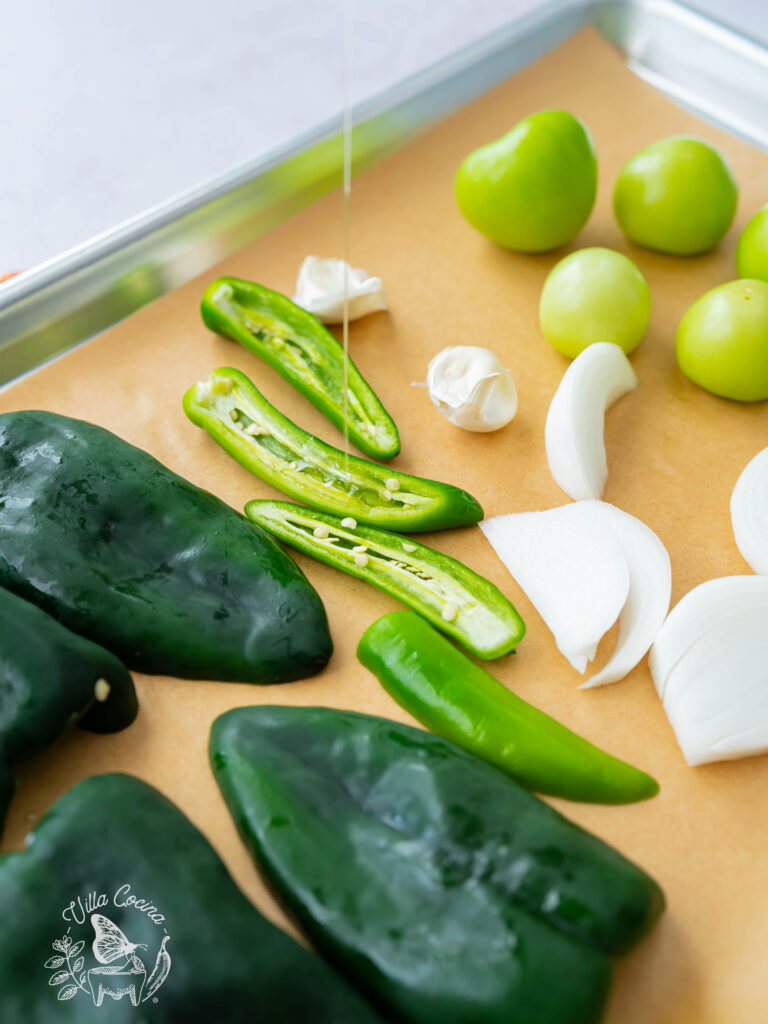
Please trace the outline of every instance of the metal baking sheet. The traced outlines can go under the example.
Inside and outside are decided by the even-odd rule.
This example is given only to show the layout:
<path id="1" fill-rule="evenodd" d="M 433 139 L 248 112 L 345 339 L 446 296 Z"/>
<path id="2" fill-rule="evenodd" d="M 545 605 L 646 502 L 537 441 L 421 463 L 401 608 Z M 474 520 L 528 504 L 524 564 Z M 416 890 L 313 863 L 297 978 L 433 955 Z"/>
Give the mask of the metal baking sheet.
<path id="1" fill-rule="evenodd" d="M 175 198 L 23 274 L 0 288 L 0 385 L 20 376 L 94 335 L 210 267 L 340 183 L 342 154 L 338 119 L 333 119 L 288 145 Z M 353 163 L 355 173 L 385 157 L 435 123 L 541 57 L 586 25 L 592 24 L 622 52 L 631 70 L 700 116 L 764 148 L 768 148 L 768 50 L 680 4 L 658 0 L 587 2 L 555 0 L 542 8 L 354 109 Z"/>
<path id="2" fill-rule="evenodd" d="M 675 600 L 703 578 L 745 571 L 727 520 L 730 488 L 749 457 L 765 444 L 767 408 L 723 402 L 694 387 L 675 370 L 672 335 L 679 316 L 694 297 L 733 273 L 734 240 L 764 186 L 767 157 L 742 142 L 697 122 L 626 71 L 626 61 L 592 32 L 568 31 L 566 43 L 492 91 L 478 86 L 478 100 L 360 175 L 353 191 L 353 255 L 385 279 L 392 311 L 353 324 L 353 355 L 398 422 L 404 442 L 397 468 L 459 483 L 478 496 L 488 514 L 561 504 L 565 499 L 549 475 L 544 450 L 544 417 L 566 363 L 539 335 L 535 303 L 553 256 L 526 256 L 502 251 L 468 228 L 456 211 L 450 182 L 462 155 L 531 110 L 560 103 L 564 94 L 591 126 L 600 153 L 601 185 L 596 208 L 577 245 L 608 245 L 631 253 L 648 277 L 654 303 L 650 332 L 632 359 L 642 384 L 610 411 L 608 500 L 639 516 L 657 532 L 672 553 Z M 612 1024 L 744 1024 L 766 1018 L 765 949 L 768 945 L 768 874 L 766 825 L 759 814 L 768 759 L 753 759 L 694 770 L 685 767 L 644 664 L 621 685 L 584 693 L 529 603 L 504 570 L 477 529 L 443 532 L 428 541 L 467 562 L 510 594 L 528 623 L 528 635 L 514 658 L 494 663 L 491 670 L 521 696 L 599 744 L 660 777 L 662 794 L 648 803 L 622 808 L 558 804 L 567 815 L 622 849 L 657 876 L 669 895 L 669 910 L 652 936 L 619 964 L 608 1019 Z M 340 232 L 338 191 L 317 200 L 287 221 L 290 186 L 309 189 L 320 158 L 315 155 L 304 177 L 289 160 L 276 175 L 284 201 L 261 209 L 269 236 L 228 255 L 224 264 L 172 292 L 2 395 L 2 409 L 37 406 L 94 420 L 151 452 L 174 469 L 240 509 L 249 498 L 276 496 L 189 424 L 180 407 L 181 392 L 216 366 L 233 363 L 253 377 L 282 411 L 315 433 L 336 444 L 340 439 L 321 415 L 257 358 L 204 328 L 197 309 L 202 288 L 216 272 L 234 273 L 289 290 L 301 258 L 309 251 L 329 252 Z M 4 838 L 4 849 L 19 847 L 33 823 L 76 779 L 102 771 L 125 770 L 146 778 L 173 799 L 211 839 L 244 892 L 270 917 L 290 926 L 262 885 L 220 797 L 205 759 L 206 736 L 215 714 L 245 703 L 325 704 L 408 718 L 355 660 L 354 647 L 366 624 L 397 605 L 382 593 L 298 555 L 327 608 L 337 650 L 323 676 L 271 689 L 136 676 L 142 709 L 135 725 L 116 736 L 100 737 L 73 730 L 52 750 L 24 766 Z M 723 245 L 700 259 L 678 260 L 628 247 L 614 220 L 607 185 L 627 155 L 655 135 L 698 129 L 724 150 L 744 188 L 739 220 Z M 522 396 L 518 417 L 507 431 L 484 436 L 458 431 L 434 412 L 425 393 L 406 386 L 423 377 L 429 357 L 446 343 L 480 336 L 509 362 Z M 336 179 L 338 149 L 318 142 L 328 182 Z M 77 295 L 73 282 L 61 281 L 62 294 Z M 414 215 L 395 220 L 391 204 Z"/>

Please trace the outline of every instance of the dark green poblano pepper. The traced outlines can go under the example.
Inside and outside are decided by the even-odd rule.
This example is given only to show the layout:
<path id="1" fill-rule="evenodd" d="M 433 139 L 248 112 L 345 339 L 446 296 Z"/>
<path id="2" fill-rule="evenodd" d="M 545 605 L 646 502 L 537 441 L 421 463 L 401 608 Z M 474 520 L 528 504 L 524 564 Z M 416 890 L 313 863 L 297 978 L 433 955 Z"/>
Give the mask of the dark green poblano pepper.
<path id="1" fill-rule="evenodd" d="M 586 1024 L 600 1020 L 610 982 L 610 956 L 625 952 L 647 932 L 663 908 L 662 891 L 647 875 L 606 844 L 571 823 L 500 771 L 438 737 L 380 718 L 329 709 L 264 706 L 231 710 L 213 723 L 210 748 L 214 772 L 234 818 L 268 880 L 317 949 L 398 1020 L 421 1024 Z"/>
<path id="2" fill-rule="evenodd" d="M 27 849 L 0 859 L 0 1020 L 7 1024 L 295 1024 L 381 1024 L 377 1015 L 328 966 L 266 920 L 241 893 L 213 848 L 178 808 L 147 784 L 129 775 L 99 775 L 79 783 L 56 802 L 32 834 Z"/>
<path id="3" fill-rule="evenodd" d="M 336 339 L 318 319 L 283 295 L 254 282 L 231 277 L 216 279 L 204 292 L 201 307 L 202 317 L 208 327 L 235 340 L 263 359 L 300 392 L 343 433 L 345 404 L 344 399 L 345 376 L 343 348 Z M 346 376 L 347 398 L 346 407 L 349 438 L 361 451 L 374 458 L 389 460 L 400 451 L 399 435 L 393 420 L 350 358 Z"/>
<path id="4" fill-rule="evenodd" d="M 324 667 L 332 651 L 323 604 L 298 567 L 272 538 L 214 496 L 173 473 L 154 458 L 99 426 L 51 413 L 27 411 L 0 414 L 0 583 L 43 608 L 71 629 L 111 650 L 131 668 L 148 673 L 203 679 L 273 683 L 310 676 Z"/>
<path id="5" fill-rule="evenodd" d="M 0 588 L 0 829 L 15 788 L 12 765 L 42 751 L 74 724 L 93 732 L 106 733 L 122 730 L 133 721 L 139 709 L 131 675 L 114 655 L 92 642 L 71 632 L 40 609 L 7 590 Z"/>

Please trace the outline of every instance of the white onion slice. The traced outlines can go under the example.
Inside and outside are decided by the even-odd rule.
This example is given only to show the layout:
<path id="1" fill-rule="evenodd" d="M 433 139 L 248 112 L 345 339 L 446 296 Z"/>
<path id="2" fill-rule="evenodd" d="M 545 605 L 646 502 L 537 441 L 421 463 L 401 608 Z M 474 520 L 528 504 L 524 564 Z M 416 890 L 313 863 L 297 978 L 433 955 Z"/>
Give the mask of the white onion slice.
<path id="1" fill-rule="evenodd" d="M 618 681 L 631 671 L 647 652 L 668 612 L 671 590 L 671 573 L 668 553 L 656 535 L 640 520 L 605 502 L 587 500 L 540 512 L 519 513 L 496 517 L 480 523 L 481 529 L 553 633 L 557 646 L 577 671 L 583 673 L 595 654 L 601 638 L 619 618 L 619 634 L 615 650 L 606 665 L 582 686 L 591 687 Z"/>
<path id="2" fill-rule="evenodd" d="M 649 663 L 659 696 L 663 697 L 667 679 L 686 652 L 709 631 L 718 629 L 722 621 L 722 606 L 727 606 L 734 615 L 747 614 L 755 605 L 755 587 L 743 584 L 744 580 L 754 577 L 733 576 L 722 578 L 696 587 L 685 595 L 668 615 L 655 640 L 650 653 Z M 716 583 L 720 600 L 714 603 L 710 591 L 710 585 Z"/>
<path id="3" fill-rule="evenodd" d="M 315 315 L 324 323 L 337 324 L 343 322 L 344 310 L 344 281 L 346 268 L 348 316 L 351 321 L 369 313 L 388 309 L 381 278 L 371 276 L 363 269 L 353 268 L 342 259 L 322 258 L 311 255 L 306 257 L 300 268 L 297 280 L 294 302 Z"/>
<path id="4" fill-rule="evenodd" d="M 768 578 L 761 576 L 733 576 L 709 581 L 693 589 L 673 609 L 656 638 L 650 657 L 651 672 L 666 713 L 688 764 L 696 765 L 768 752 Z"/>
<path id="5" fill-rule="evenodd" d="M 636 387 L 637 378 L 624 352 L 617 344 L 601 342 L 587 346 L 574 360 L 566 371 L 549 407 L 545 429 L 546 452 L 551 473 L 558 485 L 574 500 L 598 499 L 602 496 L 608 473 L 604 440 L 604 424 L 605 410 L 620 397 Z"/>
<path id="6" fill-rule="evenodd" d="M 527 595 L 554 636 L 558 648 L 578 672 L 585 672 L 588 662 L 594 658 L 600 639 L 615 622 L 627 599 L 630 581 L 629 568 L 620 546 L 601 526 L 591 507 L 595 502 L 569 504 L 548 510 L 503 515 L 480 522 L 480 527 L 504 564 Z"/>
<path id="7" fill-rule="evenodd" d="M 628 597 L 619 617 L 619 633 L 616 646 L 609 660 L 601 670 L 583 684 L 581 688 L 590 688 L 615 682 L 623 678 L 639 663 L 651 646 L 667 614 L 671 596 L 671 565 L 666 549 L 655 533 L 642 521 L 607 502 L 584 502 L 590 506 L 598 524 L 621 546 L 629 571 L 630 583 Z"/>
<path id="8" fill-rule="evenodd" d="M 756 574 L 768 574 L 768 447 L 756 455 L 743 470 L 732 493 L 730 506 L 733 530 L 736 543 L 744 559 Z"/>

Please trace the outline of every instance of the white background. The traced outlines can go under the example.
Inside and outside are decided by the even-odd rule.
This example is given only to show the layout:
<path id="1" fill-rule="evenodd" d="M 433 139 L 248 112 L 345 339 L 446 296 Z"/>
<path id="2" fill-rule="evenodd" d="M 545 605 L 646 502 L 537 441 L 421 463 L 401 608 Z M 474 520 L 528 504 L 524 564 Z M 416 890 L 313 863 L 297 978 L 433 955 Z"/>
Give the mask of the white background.
<path id="1" fill-rule="evenodd" d="M 5 0 L 0 15 L 0 272 L 26 267 L 56 254 L 185 189 L 269 149 L 341 110 L 342 100 L 342 0 L 53 0 Z M 541 0 L 348 0 L 355 7 L 354 101 L 369 96 L 512 20 L 521 13 L 541 5 Z M 768 43 L 768 0 L 694 0 L 694 6 Z"/>

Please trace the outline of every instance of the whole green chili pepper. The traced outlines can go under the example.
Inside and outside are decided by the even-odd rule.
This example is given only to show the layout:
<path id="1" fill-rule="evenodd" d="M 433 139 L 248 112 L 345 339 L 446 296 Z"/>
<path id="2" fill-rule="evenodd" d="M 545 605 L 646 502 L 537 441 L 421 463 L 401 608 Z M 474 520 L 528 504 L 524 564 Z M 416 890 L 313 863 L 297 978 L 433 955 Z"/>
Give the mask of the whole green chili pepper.
<path id="1" fill-rule="evenodd" d="M 525 625 L 514 607 L 496 586 L 458 561 L 440 552 L 392 533 L 358 525 L 353 518 L 341 519 L 286 502 L 258 500 L 249 502 L 244 508 L 248 518 L 285 543 L 323 562 L 368 582 L 413 608 L 480 658 L 496 658 L 511 652 L 524 636 Z"/>
<path id="2" fill-rule="evenodd" d="M 40 752 L 52 744 L 73 724 L 96 733 L 116 732 L 131 724 L 139 709 L 131 675 L 118 659 L 102 647 L 71 632 L 40 609 L 7 590 L 0 588 L 0 830 L 15 787 L 12 769 L 14 764 Z"/>
<path id="3" fill-rule="evenodd" d="M 150 673 L 206 679 L 274 683 L 305 677 L 324 668 L 332 647 L 323 606 L 301 571 L 275 541 L 213 495 L 184 480 L 146 453 L 95 425 L 46 412 L 16 412 L 0 415 L 0 583 L 46 610 L 71 629 L 111 650 L 131 668 Z"/>
<path id="4" fill-rule="evenodd" d="M 491 763 L 536 791 L 573 800 L 621 805 L 655 796 L 660 787 L 652 777 L 592 745 L 541 711 L 526 703 L 450 644 L 421 617 L 411 612 L 394 612 L 379 619 L 366 630 L 358 646 L 358 659 L 376 676 L 388 693 L 426 728 Z"/>
<path id="5" fill-rule="evenodd" d="M 664 906 L 661 891 L 648 876 L 600 840 L 584 832 L 497 769 L 430 734 L 380 718 L 330 709 L 263 706 L 230 710 L 213 723 L 210 748 L 213 770 L 234 818 L 267 879 L 316 947 L 394 1017 L 418 1024 L 587 1024 L 600 1018 L 610 980 L 610 955 L 626 951 L 649 930 Z"/>
<path id="6" fill-rule="evenodd" d="M 329 419 L 340 431 L 344 432 L 344 352 L 338 341 L 317 318 L 281 294 L 256 283 L 232 277 L 224 277 L 213 282 L 204 293 L 201 307 L 203 320 L 208 327 L 237 341 L 267 362 Z M 347 373 L 347 418 L 349 438 L 362 451 L 371 457 L 387 460 L 399 454 L 400 442 L 396 425 L 350 358 Z"/>
<path id="7" fill-rule="evenodd" d="M 482 519 L 482 507 L 469 493 L 451 485 L 408 475 L 342 452 L 303 430 L 272 406 L 245 375 L 233 368 L 221 368 L 211 373 L 209 381 L 196 384 L 184 395 L 183 408 L 191 421 L 208 432 L 228 453 L 256 476 L 287 494 L 315 508 L 397 531 L 421 532 L 471 524 Z"/>
<path id="8" fill-rule="evenodd" d="M 239 890 L 211 845 L 178 808 L 150 786 L 129 775 L 110 774 L 90 777 L 59 798 L 30 836 L 27 848 L 0 859 L 0 1020 L 7 1024 L 276 1024 L 381 1024 L 379 1016 L 327 965 L 265 919 Z M 96 938 L 106 930 L 111 942 L 97 954 Z M 98 989 L 107 989 L 103 1005 L 94 1005 Z"/>

